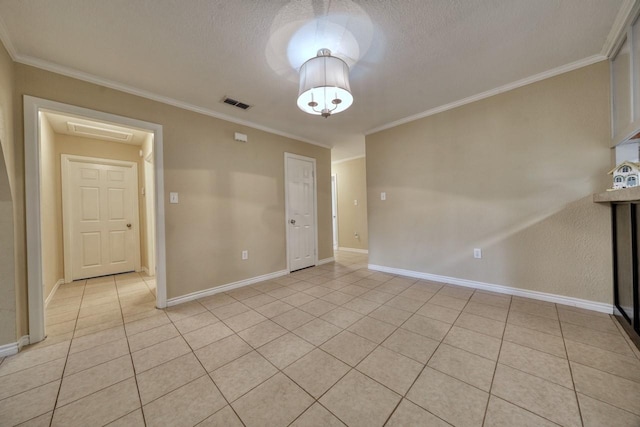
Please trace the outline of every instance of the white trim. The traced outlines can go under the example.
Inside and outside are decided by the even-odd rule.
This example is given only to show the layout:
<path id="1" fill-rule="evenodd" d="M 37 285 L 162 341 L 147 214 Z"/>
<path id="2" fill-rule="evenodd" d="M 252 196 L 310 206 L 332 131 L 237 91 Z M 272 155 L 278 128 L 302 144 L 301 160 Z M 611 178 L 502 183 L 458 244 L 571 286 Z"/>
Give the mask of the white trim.
<path id="1" fill-rule="evenodd" d="M 183 109 L 255 129 L 329 149 L 333 148 L 325 144 L 285 132 L 250 121 L 237 118 L 233 116 L 215 111 L 211 109 L 202 107 L 148 91 L 97 76 L 47 61 L 26 55 L 16 54 L 13 61 L 87 82 L 106 87 Z"/>
<path id="2" fill-rule="evenodd" d="M 143 266 L 141 270 L 141 271 L 145 273 L 146 275 L 151 277 L 149 273 L 149 269 L 145 266 Z"/>
<path id="3" fill-rule="evenodd" d="M 415 278 L 461 286 L 505 294 L 523 297 L 581 308 L 609 314 L 613 314 L 613 305 L 609 304 L 554 294 L 522 289 L 506 286 L 470 280 L 450 277 L 390 267 L 369 264 L 368 268 L 372 270 Z"/>
<path id="4" fill-rule="evenodd" d="M 0 346 L 0 357 L 6 357 L 14 355 L 18 353 L 19 349 L 18 341 L 13 343 L 11 343 Z"/>
<path id="5" fill-rule="evenodd" d="M 333 173 L 331 176 L 331 187 L 332 209 L 332 247 L 334 252 L 338 249 L 339 245 L 339 231 L 338 196 L 338 191 L 337 174 Z"/>
<path id="6" fill-rule="evenodd" d="M 404 118 L 372 129 L 365 132 L 365 136 L 417 120 L 459 107 L 468 104 L 487 98 L 527 85 L 593 64 L 607 59 L 606 56 L 598 54 L 581 60 L 516 81 L 469 97 L 440 106 L 434 108 L 421 113 Z"/>
<path id="7" fill-rule="evenodd" d="M 60 278 L 56 283 L 48 296 L 45 301 L 45 308 L 47 308 L 54 296 L 60 286 L 61 285 L 65 283 L 65 282 L 64 278 Z"/>
<path id="8" fill-rule="evenodd" d="M 253 284 L 264 281 L 284 276 L 290 273 L 286 270 L 281 270 L 279 271 L 238 281 L 223 285 L 218 286 L 204 290 L 191 293 L 181 296 L 173 298 L 167 300 L 167 305 L 168 307 L 202 298 Z"/>
<path id="9" fill-rule="evenodd" d="M 0 346 L 0 357 L 6 357 L 14 355 L 18 353 L 22 348 L 30 343 L 29 338 L 29 334 L 21 337 L 18 341 Z"/>
<path id="10" fill-rule="evenodd" d="M 360 155 L 343 159 L 338 160 L 334 161 L 331 162 L 332 165 L 335 165 L 358 159 L 364 158 L 367 156 L 364 154 L 362 155 Z"/>
<path id="11" fill-rule="evenodd" d="M 352 252 L 356 253 L 367 254 L 369 253 L 369 251 L 365 249 L 352 248 L 344 247 L 338 247 L 338 251 Z"/>
<path id="12" fill-rule="evenodd" d="M 314 205 L 314 237 L 315 241 L 314 256 L 314 265 L 318 265 L 318 229 L 317 200 L 317 174 L 316 159 L 287 152 L 284 152 L 284 170 L 285 216 L 286 259 L 287 272 L 291 272 L 289 250 L 289 217 L 288 190 L 288 159 L 294 159 L 312 162 L 313 168 L 313 173 Z"/>
<path id="13" fill-rule="evenodd" d="M 627 31 L 627 27 L 633 23 L 631 22 L 639 11 L 640 3 L 636 0 L 624 0 L 621 5 L 605 42 L 601 51 L 601 55 L 610 58 L 615 50 L 616 51 Z"/>
<path id="14" fill-rule="evenodd" d="M 331 258 L 327 258 L 320 260 L 318 260 L 317 264 L 318 266 L 330 263 L 335 261 L 335 258 L 333 257 L 329 257 Z"/>
<path id="15" fill-rule="evenodd" d="M 74 222 L 71 214 L 72 210 L 71 205 L 71 190 L 69 187 L 73 185 L 70 178 L 70 167 L 72 162 L 79 163 L 85 163 L 124 167 L 129 168 L 133 171 L 133 205 L 134 214 L 132 221 L 135 238 L 134 259 L 134 271 L 141 272 L 141 250 L 139 218 L 140 212 L 138 190 L 138 164 L 135 162 L 82 156 L 67 154 L 61 154 L 61 177 L 63 217 L 64 279 L 67 284 L 81 277 L 74 278 L 72 262 L 74 258 L 72 253 L 73 247 Z M 118 274 L 118 272 L 111 274 Z"/>
<path id="16" fill-rule="evenodd" d="M 25 346 L 29 345 L 31 343 L 29 335 L 24 335 L 19 339 L 17 343 L 18 347 L 18 350 L 20 350 Z"/>
<path id="17" fill-rule="evenodd" d="M 38 114 L 40 110 L 54 111 L 146 130 L 154 134 L 155 199 L 156 231 L 156 270 L 157 289 L 156 304 L 158 308 L 166 308 L 166 269 L 163 154 L 163 129 L 161 125 L 57 102 L 25 95 L 23 96 L 25 160 L 25 188 L 27 251 L 27 258 L 29 334 L 31 343 L 38 342 L 45 338 L 44 319 L 44 302 L 42 286 L 42 267 L 40 211 L 40 177 L 39 128 Z"/>

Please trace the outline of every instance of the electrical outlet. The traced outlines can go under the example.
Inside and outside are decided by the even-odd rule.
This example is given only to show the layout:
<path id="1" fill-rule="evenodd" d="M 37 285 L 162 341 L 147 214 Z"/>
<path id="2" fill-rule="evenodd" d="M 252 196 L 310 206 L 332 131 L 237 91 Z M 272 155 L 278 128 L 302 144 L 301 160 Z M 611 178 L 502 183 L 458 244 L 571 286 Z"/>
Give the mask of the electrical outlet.
<path id="1" fill-rule="evenodd" d="M 473 253 L 474 258 L 479 259 L 483 258 L 482 257 L 482 250 L 479 248 L 474 248 Z"/>
<path id="2" fill-rule="evenodd" d="M 242 260 L 248 260 L 249 255 L 248 254 L 248 250 L 243 250 L 242 253 Z"/>
<path id="3" fill-rule="evenodd" d="M 381 192 L 380 197 L 380 198 L 382 201 L 386 200 L 386 192 Z"/>
<path id="4" fill-rule="evenodd" d="M 354 200 L 354 206 L 358 206 L 358 200 L 356 200 L 358 199 Z"/>

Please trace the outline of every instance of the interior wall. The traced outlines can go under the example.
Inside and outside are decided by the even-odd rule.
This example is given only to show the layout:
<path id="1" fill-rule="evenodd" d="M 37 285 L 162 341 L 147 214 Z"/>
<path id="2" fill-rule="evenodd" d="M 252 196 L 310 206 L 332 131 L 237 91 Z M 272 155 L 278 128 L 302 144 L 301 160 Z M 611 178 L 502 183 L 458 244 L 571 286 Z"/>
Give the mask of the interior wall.
<path id="1" fill-rule="evenodd" d="M 63 262 L 62 223 L 59 198 L 60 194 L 56 179 L 59 169 L 59 156 L 56 152 L 56 136 L 50 124 L 43 114 L 39 116 L 40 127 L 40 187 L 41 231 L 43 296 L 46 302 L 57 282 L 64 277 Z"/>
<path id="2" fill-rule="evenodd" d="M 366 172 L 366 161 L 365 157 L 338 163 L 332 165 L 332 173 L 337 175 L 338 232 L 339 248 L 346 248 L 368 250 L 367 199 Z"/>
<path id="3" fill-rule="evenodd" d="M 140 242 L 141 262 L 142 254 L 146 254 L 146 241 L 144 237 L 144 227 L 145 207 L 144 200 L 140 195 L 140 190 L 144 185 L 144 170 L 143 159 L 139 156 L 140 147 L 126 144 L 63 134 L 55 134 L 55 167 L 54 174 L 56 205 L 56 212 L 58 220 L 57 227 L 61 268 L 64 272 L 63 245 L 64 241 L 63 232 L 62 193 L 61 162 L 62 154 L 68 154 L 81 156 L 133 162 L 137 164 L 138 174 L 139 224 L 138 230 Z"/>
<path id="4" fill-rule="evenodd" d="M 22 111 L 22 95 L 27 94 L 38 97 L 160 124 L 163 128 L 164 154 L 166 251 L 167 257 L 167 297 L 171 298 L 225 284 L 286 269 L 284 189 L 284 153 L 288 152 L 315 158 L 317 162 L 318 216 L 318 258 L 323 259 L 332 257 L 331 183 L 330 150 L 291 139 L 207 116 L 25 65 L 16 63 L 16 94 L 20 96 L 15 111 Z M 242 144 L 234 141 L 234 132 L 247 133 L 250 142 Z M 19 145 L 18 153 L 20 168 L 15 174 L 23 177 L 24 149 Z M 179 204 L 168 204 L 168 192 L 179 192 Z M 249 250 L 249 260 L 241 261 L 241 250 Z M 22 114 L 20 132 L 15 139 L 22 141 Z M 26 294 L 26 286 L 20 291 Z"/>
<path id="5" fill-rule="evenodd" d="M 16 300 L 16 288 L 18 284 L 16 274 L 16 253 L 18 249 L 15 244 L 16 226 L 15 216 L 19 209 L 15 205 L 16 185 L 14 120 L 14 65 L 4 46 L 0 42 L 0 197 L 0 346 L 15 342 L 17 337 L 17 329 L 23 329 L 20 323 L 22 319 L 17 319 Z"/>
<path id="6" fill-rule="evenodd" d="M 609 207 L 592 203 L 592 194 L 610 187 L 610 143 L 609 63 L 604 61 L 583 68 L 432 116 L 370 135 L 366 138 L 369 221 L 369 263 L 374 264 L 579 298 L 612 304 L 611 230 Z M 473 248 L 482 248 L 482 259 L 473 259 Z M 387 201 L 379 200 L 384 190 Z"/>

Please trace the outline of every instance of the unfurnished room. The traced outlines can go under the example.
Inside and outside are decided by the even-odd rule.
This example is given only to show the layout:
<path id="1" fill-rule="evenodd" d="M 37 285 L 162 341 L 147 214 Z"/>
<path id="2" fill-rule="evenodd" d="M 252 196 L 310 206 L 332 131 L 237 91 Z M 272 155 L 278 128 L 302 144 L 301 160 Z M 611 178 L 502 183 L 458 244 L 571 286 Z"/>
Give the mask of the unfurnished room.
<path id="1" fill-rule="evenodd" d="M 0 426 L 279 426 L 640 427 L 640 0 L 196 0 L 0 0 Z"/>

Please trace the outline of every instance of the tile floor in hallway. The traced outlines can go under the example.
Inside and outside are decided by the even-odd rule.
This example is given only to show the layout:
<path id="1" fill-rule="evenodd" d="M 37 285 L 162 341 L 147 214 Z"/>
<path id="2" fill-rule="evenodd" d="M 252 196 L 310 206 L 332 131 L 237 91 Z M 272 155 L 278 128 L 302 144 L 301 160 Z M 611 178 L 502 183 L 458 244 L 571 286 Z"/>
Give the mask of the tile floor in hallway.
<path id="1" fill-rule="evenodd" d="M 0 425 L 42 426 L 243 426 L 583 426 L 640 426 L 640 353 L 630 345 L 610 316 L 565 306 L 390 275 L 366 270 L 366 256 L 343 252 L 336 254 L 336 262 L 162 310 L 154 309 L 154 281 L 138 274 L 126 274 L 62 285 L 47 310 L 48 339 L 0 362 Z"/>

